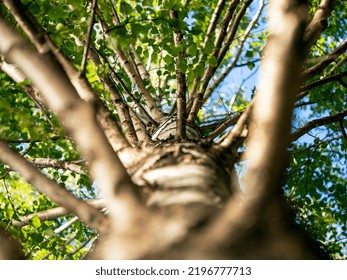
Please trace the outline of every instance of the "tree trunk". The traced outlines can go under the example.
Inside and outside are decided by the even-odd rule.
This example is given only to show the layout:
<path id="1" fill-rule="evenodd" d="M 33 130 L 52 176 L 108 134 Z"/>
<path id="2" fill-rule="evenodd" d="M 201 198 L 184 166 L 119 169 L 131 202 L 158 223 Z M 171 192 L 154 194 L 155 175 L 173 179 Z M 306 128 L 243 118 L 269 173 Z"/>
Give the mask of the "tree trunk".
<path id="1" fill-rule="evenodd" d="M 142 239 L 140 230 L 135 228 L 131 243 L 129 237 L 119 236 L 111 239 L 113 248 L 122 247 L 118 244 L 126 241 L 126 252 L 141 251 L 140 258 L 145 259 L 328 259 L 329 257 L 309 235 L 295 223 L 295 214 L 291 212 L 289 206 L 280 192 L 272 194 L 261 208 L 261 219 L 250 219 L 247 223 L 247 227 L 243 228 L 228 241 L 221 243 L 208 235 L 209 229 L 213 224 L 213 232 L 220 231 L 219 235 L 223 235 L 224 229 L 214 225 L 216 219 L 222 212 L 226 202 L 239 193 L 240 188 L 234 168 L 236 160 L 222 150 L 215 144 L 200 140 L 183 143 L 175 143 L 176 122 L 165 120 L 167 125 L 160 132 L 168 138 L 162 138 L 162 143 L 154 147 L 143 148 L 139 154 L 124 162 L 135 184 L 141 189 L 142 198 L 153 216 L 158 212 L 164 221 L 160 220 L 158 225 L 154 226 L 149 222 L 152 228 L 168 227 L 165 220 L 169 221 L 170 234 L 164 229 L 165 236 L 158 237 L 160 230 L 152 236 Z M 91 258 L 125 258 L 114 251 L 107 252 L 108 242 L 103 246 L 103 238 Z M 160 241 L 154 246 L 149 246 L 142 251 L 139 239 L 148 244 L 152 244 L 162 237 L 166 241 Z M 242 200 L 238 199 L 235 206 L 243 204 Z M 133 258 L 137 256 L 126 254 L 126 258 Z M 135 244 L 136 248 L 130 248 L 129 244 Z M 146 225 L 141 222 L 142 226 L 148 230 Z"/>

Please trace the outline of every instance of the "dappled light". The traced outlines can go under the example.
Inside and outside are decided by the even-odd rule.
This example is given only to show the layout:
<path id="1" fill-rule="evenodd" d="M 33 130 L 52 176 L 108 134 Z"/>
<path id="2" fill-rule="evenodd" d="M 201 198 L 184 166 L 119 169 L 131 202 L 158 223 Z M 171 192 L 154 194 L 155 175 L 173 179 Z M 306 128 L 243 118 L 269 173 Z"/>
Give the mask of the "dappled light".
<path id="1" fill-rule="evenodd" d="M 347 259 L 346 196 L 346 92 L 347 42 L 342 27 L 346 27 L 347 11 L 342 1 L 257 0 L 147 1 L 26 1 L 2 0 L 0 7 L 0 259 L 328 259 Z"/>

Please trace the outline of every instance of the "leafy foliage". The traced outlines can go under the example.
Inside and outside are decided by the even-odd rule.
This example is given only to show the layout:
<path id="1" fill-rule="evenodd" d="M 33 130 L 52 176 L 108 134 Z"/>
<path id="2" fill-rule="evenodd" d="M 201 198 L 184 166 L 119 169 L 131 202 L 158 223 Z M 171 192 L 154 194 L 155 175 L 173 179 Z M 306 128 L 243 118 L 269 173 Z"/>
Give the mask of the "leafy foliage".
<path id="1" fill-rule="evenodd" d="M 175 59 L 179 58 L 179 71 L 185 73 L 189 92 L 193 89 L 195 80 L 201 80 L 207 66 L 216 67 L 215 77 L 208 85 L 211 89 L 216 79 L 225 73 L 227 78 L 217 85 L 196 117 L 205 138 L 225 119 L 245 110 L 256 91 L 254 75 L 258 72 L 260 58 L 268 35 L 264 11 L 240 51 L 240 58 L 231 72 L 225 72 L 233 61 L 247 29 L 257 9 L 254 1 L 241 20 L 235 37 L 228 51 L 221 61 L 212 55 L 215 45 L 216 33 L 212 33 L 210 38 L 205 42 L 205 34 L 218 1 L 199 0 L 180 1 L 174 0 L 111 1 L 99 1 L 92 35 L 93 47 L 101 59 L 99 64 L 87 61 L 86 76 L 93 89 L 118 119 L 110 92 L 103 80 L 112 70 L 119 76 L 113 82 L 131 107 L 137 102 L 144 104 L 139 92 L 122 66 L 115 52 L 117 48 L 138 57 L 143 62 L 150 76 L 150 80 L 144 80 L 146 89 L 167 114 L 174 108 L 177 87 Z M 340 126 L 334 122 L 323 127 L 315 128 L 292 144 L 290 151 L 290 165 L 287 170 L 285 192 L 287 198 L 297 209 L 297 221 L 305 226 L 329 251 L 334 258 L 347 258 L 347 230 L 346 211 L 347 207 L 346 160 L 347 140 L 342 136 Z M 65 231 L 57 234 L 53 231 L 70 220 L 72 216 L 65 216 L 52 221 L 42 221 L 35 215 L 28 225 L 18 228 L 11 222 L 29 214 L 56 207 L 49 199 L 36 191 L 18 175 L 2 164 L 0 168 L 0 225 L 10 231 L 20 240 L 27 257 L 33 259 L 80 259 L 88 252 L 96 233 L 77 221 Z M 80 155 L 73 143 L 65 134 L 54 115 L 40 103 L 35 102 L 26 92 L 27 80 L 17 84 L 5 72 L 0 72 L 0 137 L 27 158 L 50 158 L 71 162 L 80 160 Z M 72 0 L 54 1 L 39 0 L 35 1 L 25 0 L 24 4 L 37 21 L 77 69 L 81 68 L 91 6 L 89 1 Z M 340 113 L 346 106 L 346 77 L 311 88 L 304 98 L 298 100 L 293 121 L 293 131 L 311 120 Z M 347 10 L 343 1 L 338 1 L 337 6 L 328 21 L 328 27 L 313 47 L 308 58 L 307 69 L 338 47 L 345 38 L 345 30 L 347 23 Z M 60 183 L 77 196 L 84 199 L 96 197 L 97 191 L 86 175 L 59 168 L 40 167 L 41 171 Z M 344 51 L 336 61 L 305 82 L 310 84 L 322 78 L 347 71 L 347 63 L 337 64 L 346 56 Z M 173 31 L 182 32 L 183 39 L 178 46 L 174 41 Z M 312 17 L 321 1 L 310 1 Z M 0 2 L 1 10 L 9 20 L 14 21 Z M 170 12 L 174 8 L 178 13 L 178 18 L 170 18 Z"/>

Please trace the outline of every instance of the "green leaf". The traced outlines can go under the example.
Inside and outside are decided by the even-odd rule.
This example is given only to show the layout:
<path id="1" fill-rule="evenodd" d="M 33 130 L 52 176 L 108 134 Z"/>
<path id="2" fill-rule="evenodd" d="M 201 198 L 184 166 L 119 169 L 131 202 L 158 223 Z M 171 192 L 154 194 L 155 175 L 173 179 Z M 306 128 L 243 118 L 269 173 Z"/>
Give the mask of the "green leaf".
<path id="1" fill-rule="evenodd" d="M 37 215 L 35 215 L 29 220 L 29 224 L 36 228 L 39 228 L 41 225 L 41 221 Z"/>
<path id="2" fill-rule="evenodd" d="M 212 66 L 215 67 L 218 65 L 218 61 L 216 57 L 212 56 L 208 59 L 207 63 Z"/>
<path id="3" fill-rule="evenodd" d="M 200 77 L 202 77 L 204 73 L 205 68 L 204 65 L 197 65 L 194 70 L 195 73 Z"/>
<path id="4" fill-rule="evenodd" d="M 186 50 L 186 53 L 191 56 L 196 56 L 197 54 L 197 45 L 194 43 L 193 43 L 189 45 Z"/>
<path id="5" fill-rule="evenodd" d="M 248 61 L 247 66 L 249 69 L 250 70 L 251 70 L 255 67 L 255 63 L 253 62 L 249 62 Z"/>
<path id="6" fill-rule="evenodd" d="M 214 48 L 214 43 L 212 39 L 209 39 L 206 43 L 204 50 L 203 49 L 204 54 L 209 55 L 211 52 L 212 54 L 212 52 Z"/>
<path id="7" fill-rule="evenodd" d="M 247 50 L 245 56 L 248 57 L 253 57 L 254 56 L 254 52 L 249 50 Z"/>

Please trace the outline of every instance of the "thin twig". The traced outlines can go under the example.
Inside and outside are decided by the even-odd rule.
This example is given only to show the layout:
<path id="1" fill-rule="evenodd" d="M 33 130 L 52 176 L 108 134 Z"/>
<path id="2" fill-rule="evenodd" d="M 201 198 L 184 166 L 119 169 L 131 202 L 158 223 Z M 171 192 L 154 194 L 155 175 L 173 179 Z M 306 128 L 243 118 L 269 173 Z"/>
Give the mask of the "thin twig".
<path id="1" fill-rule="evenodd" d="M 334 82 L 335 81 L 340 82 L 342 77 L 344 77 L 347 75 L 347 71 L 345 71 L 335 75 L 322 77 L 321 79 L 314 81 L 309 84 L 302 86 L 300 90 L 301 90 L 299 94 L 297 96 L 297 100 L 299 100 L 303 98 L 308 95 L 310 90 L 316 87 L 326 84 L 330 82 Z"/>
<path id="2" fill-rule="evenodd" d="M 95 14 L 96 4 L 97 0 L 92 0 L 91 13 L 91 14 L 88 26 L 86 43 L 85 44 L 84 51 L 82 59 L 81 67 L 80 71 L 80 75 L 83 76 L 85 75 L 87 58 L 88 58 L 89 46 L 91 41 L 91 37 L 95 19 Z"/>
<path id="3" fill-rule="evenodd" d="M 236 123 L 239 119 L 241 115 L 241 113 L 239 113 L 229 118 L 218 126 L 215 130 L 210 133 L 206 139 L 208 140 L 206 141 L 211 141 L 217 137 L 222 133 L 228 128 Z"/>
<path id="4" fill-rule="evenodd" d="M 258 9 L 256 13 L 246 29 L 244 34 L 241 38 L 238 47 L 237 51 L 232 61 L 224 70 L 222 74 L 218 77 L 216 81 L 214 81 L 212 86 L 208 88 L 206 92 L 203 101 L 207 100 L 211 95 L 214 90 L 223 82 L 226 77 L 231 71 L 231 70 L 237 66 L 237 63 L 240 56 L 242 52 L 244 44 L 249 36 L 251 31 L 259 19 L 259 18 L 264 7 L 264 0 L 260 0 Z"/>
<path id="5" fill-rule="evenodd" d="M 21 217 L 19 221 L 14 220 L 13 219 L 12 224 L 18 227 L 21 227 L 27 225 L 29 221 L 32 217 L 36 216 L 42 221 L 52 220 L 72 213 L 71 211 L 64 207 L 58 207 L 50 209 L 34 213 Z M 99 210 L 105 208 L 106 204 L 105 199 L 101 198 L 102 199 L 91 199 L 84 201 L 89 205 L 90 205 L 94 208 Z"/>
<path id="6" fill-rule="evenodd" d="M 235 126 L 226 136 L 219 144 L 221 147 L 225 149 L 230 147 L 237 142 L 242 138 L 245 138 L 248 132 L 247 125 L 248 124 L 254 102 L 253 100 L 239 118 Z"/>
<path id="7" fill-rule="evenodd" d="M 339 121 L 339 126 L 342 134 L 345 140 L 347 141 L 347 135 L 346 130 L 344 126 L 344 120 L 342 117 Z"/>
<path id="8" fill-rule="evenodd" d="M 290 140 L 291 142 L 295 141 L 311 130 L 318 127 L 328 124 L 340 121 L 342 119 L 346 116 L 347 116 L 347 109 L 344 110 L 336 114 L 329 116 L 313 120 L 307 123 L 306 124 L 295 131 L 290 135 Z"/>

